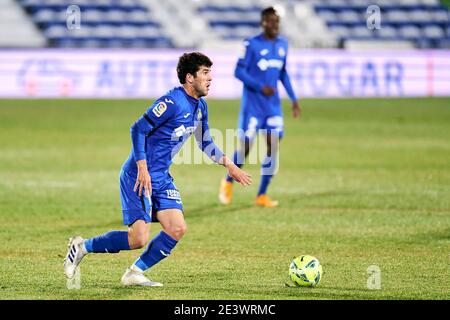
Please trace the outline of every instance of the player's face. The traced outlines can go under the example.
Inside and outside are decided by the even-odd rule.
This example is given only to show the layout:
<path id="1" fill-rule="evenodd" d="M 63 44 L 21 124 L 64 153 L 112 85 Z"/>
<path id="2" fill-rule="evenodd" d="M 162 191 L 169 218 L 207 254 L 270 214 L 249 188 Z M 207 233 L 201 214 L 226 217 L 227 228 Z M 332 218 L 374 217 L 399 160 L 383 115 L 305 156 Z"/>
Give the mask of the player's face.
<path id="1" fill-rule="evenodd" d="M 280 18 L 278 15 L 274 14 L 268 14 L 263 17 L 263 18 L 261 22 L 264 32 L 265 35 L 270 38 L 274 38 L 278 35 L 280 26 Z"/>
<path id="2" fill-rule="evenodd" d="M 211 68 L 202 65 L 198 71 L 197 70 L 196 77 L 194 77 L 194 81 L 193 86 L 199 98 L 207 95 L 208 94 L 210 85 L 212 80 L 211 72 Z"/>

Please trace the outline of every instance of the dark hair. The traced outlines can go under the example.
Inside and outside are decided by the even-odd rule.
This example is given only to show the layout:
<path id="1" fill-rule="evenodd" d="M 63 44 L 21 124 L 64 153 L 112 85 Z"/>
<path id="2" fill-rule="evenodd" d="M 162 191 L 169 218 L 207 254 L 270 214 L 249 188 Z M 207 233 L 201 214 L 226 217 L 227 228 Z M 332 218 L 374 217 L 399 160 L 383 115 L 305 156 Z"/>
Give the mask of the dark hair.
<path id="1" fill-rule="evenodd" d="M 186 75 L 191 74 L 195 77 L 196 73 L 200 68 L 202 66 L 211 67 L 213 63 L 212 62 L 209 57 L 199 52 L 192 52 L 190 53 L 184 53 L 179 59 L 177 67 L 177 75 L 180 82 L 183 85 L 186 81 Z"/>
<path id="2" fill-rule="evenodd" d="M 274 9 L 275 8 L 271 6 L 266 8 L 261 11 L 261 22 L 266 16 L 271 15 L 278 15 L 278 12 Z"/>

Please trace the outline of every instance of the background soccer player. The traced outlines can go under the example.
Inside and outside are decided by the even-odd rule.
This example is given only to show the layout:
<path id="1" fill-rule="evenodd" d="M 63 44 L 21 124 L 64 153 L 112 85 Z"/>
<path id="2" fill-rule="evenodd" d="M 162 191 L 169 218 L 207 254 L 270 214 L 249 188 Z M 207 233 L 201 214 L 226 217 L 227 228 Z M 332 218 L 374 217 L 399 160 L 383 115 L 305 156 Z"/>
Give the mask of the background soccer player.
<path id="1" fill-rule="evenodd" d="M 239 58 L 235 71 L 235 76 L 244 83 L 239 120 L 239 128 L 242 132 L 240 147 L 234 154 L 233 161 L 238 167 L 242 166 L 249 152 L 252 142 L 259 131 L 265 133 L 267 144 L 267 152 L 261 168 L 261 180 L 255 204 L 266 207 L 276 207 L 279 203 L 271 199 L 267 194 L 267 189 L 272 177 L 275 173 L 277 166 L 277 160 L 279 141 L 283 136 L 283 123 L 281 103 L 277 88 L 277 81 L 281 80 L 292 102 L 293 117 L 297 118 L 301 111 L 295 94 L 292 88 L 286 68 L 286 61 L 288 49 L 288 44 L 286 40 L 279 36 L 280 17 L 272 6 L 263 10 L 261 14 L 261 25 L 263 29 L 263 33 L 245 41 L 245 53 Z M 233 176 L 228 175 L 221 182 L 219 197 L 222 204 L 230 204 L 232 197 Z"/>
<path id="2" fill-rule="evenodd" d="M 144 247 L 148 241 L 149 223 L 158 220 L 164 229 L 153 238 L 143 253 L 123 275 L 121 281 L 125 285 L 162 286 L 161 283 L 151 281 L 142 273 L 169 255 L 186 231 L 186 223 L 184 218 L 181 197 L 168 170 L 173 158 L 180 149 L 185 140 L 193 133 L 201 149 L 214 161 L 226 167 L 230 176 L 245 186 L 251 183 L 251 177 L 235 165 L 230 159 L 226 157 L 214 143 L 209 133 L 207 103 L 200 97 L 207 96 L 212 79 L 211 74 L 212 62 L 208 57 L 197 52 L 182 55 L 178 61 L 177 74 L 182 86 L 174 88 L 157 100 L 153 104 L 131 127 L 132 151 L 123 165 L 120 175 L 120 190 L 124 224 L 129 226 L 128 231 L 111 231 L 105 234 L 85 240 L 79 236 L 71 238 L 67 255 L 64 264 L 65 273 L 68 278 L 73 278 L 76 268 L 87 253 L 116 253 L 122 250 L 132 250 Z"/>

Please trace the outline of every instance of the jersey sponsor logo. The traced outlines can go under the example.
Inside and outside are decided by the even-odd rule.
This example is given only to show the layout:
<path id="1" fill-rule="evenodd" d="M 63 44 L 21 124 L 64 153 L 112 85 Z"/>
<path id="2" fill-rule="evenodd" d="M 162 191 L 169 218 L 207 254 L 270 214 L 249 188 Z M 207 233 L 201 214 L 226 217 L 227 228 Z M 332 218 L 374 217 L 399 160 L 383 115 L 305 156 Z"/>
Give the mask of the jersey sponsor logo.
<path id="1" fill-rule="evenodd" d="M 193 133 L 194 132 L 196 127 L 192 126 L 186 127 L 183 125 L 180 126 L 174 129 L 174 131 L 172 135 L 172 138 L 175 138 L 177 141 L 178 139 L 176 138 L 179 138 L 185 135 L 187 136 Z"/>
<path id="2" fill-rule="evenodd" d="M 258 61 L 257 66 L 263 71 L 267 70 L 269 68 L 273 68 L 282 69 L 283 65 L 283 60 L 276 59 L 272 59 L 268 60 L 263 58 Z"/>
<path id="3" fill-rule="evenodd" d="M 268 49 L 264 49 L 260 51 L 260 55 L 263 56 L 264 56 L 270 51 Z"/>
<path id="4" fill-rule="evenodd" d="M 183 135 L 186 131 L 186 129 L 184 125 L 182 125 L 178 127 L 174 130 L 174 134 L 177 138 L 178 137 L 184 136 Z"/>
<path id="5" fill-rule="evenodd" d="M 286 52 L 284 48 L 282 47 L 281 46 L 278 50 L 278 52 L 279 56 L 284 57 L 286 54 Z"/>
<path id="6" fill-rule="evenodd" d="M 159 102 L 152 110 L 155 116 L 159 118 L 167 109 L 167 105 L 163 102 Z"/>
<path id="7" fill-rule="evenodd" d="M 165 190 L 167 195 L 168 196 L 166 197 L 170 199 L 181 200 L 180 194 L 178 190 L 174 189 L 167 189 L 169 190 Z"/>

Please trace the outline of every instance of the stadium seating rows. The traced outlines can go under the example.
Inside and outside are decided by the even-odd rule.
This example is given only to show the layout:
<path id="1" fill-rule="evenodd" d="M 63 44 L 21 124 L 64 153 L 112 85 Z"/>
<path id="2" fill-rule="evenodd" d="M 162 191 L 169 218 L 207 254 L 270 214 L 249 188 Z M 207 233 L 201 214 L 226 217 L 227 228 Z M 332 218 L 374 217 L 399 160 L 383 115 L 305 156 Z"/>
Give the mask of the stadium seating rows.
<path id="1" fill-rule="evenodd" d="M 341 42 L 352 39 L 367 40 L 373 39 L 380 40 L 405 40 L 413 42 L 417 48 L 444 48 L 448 46 L 450 36 L 449 9 L 441 5 L 435 0 L 404 0 L 382 1 L 370 1 L 374 4 L 378 3 L 381 10 L 380 28 L 371 29 L 367 27 L 367 19 L 373 11 L 368 13 L 367 1 L 322 0 L 314 3 L 314 7 L 317 14 L 326 21 L 327 25 L 333 32 L 337 34 Z"/>
<path id="2" fill-rule="evenodd" d="M 302 41 L 308 46 L 330 46 L 322 43 L 328 42 L 335 46 L 345 47 L 345 43 L 350 40 L 375 41 L 406 41 L 419 48 L 450 48 L 450 20 L 449 9 L 441 5 L 438 0 L 375 0 L 371 1 L 361 0 L 291 0 L 282 3 L 289 18 L 283 21 L 287 37 L 296 45 L 302 46 Z M 157 5 L 153 2 L 142 0 L 79 0 L 75 1 L 82 11 L 82 28 L 73 30 L 67 28 L 67 8 L 74 2 L 70 0 L 18 0 L 47 39 L 50 47 L 175 47 L 173 39 L 152 11 L 152 6 Z M 178 2 L 182 11 L 184 7 L 194 8 L 194 12 L 205 21 L 205 25 L 209 27 L 208 33 L 213 34 L 222 41 L 239 41 L 260 31 L 260 10 L 269 3 L 264 0 L 188 0 Z M 378 5 L 381 10 L 380 28 L 368 26 L 369 4 Z M 312 8 L 306 15 L 302 15 L 301 10 Z"/>
<path id="3" fill-rule="evenodd" d="M 262 8 L 260 6 L 252 5 L 247 7 L 211 5 L 206 5 L 198 9 L 198 12 L 205 18 L 212 29 L 219 34 L 222 39 L 243 39 L 257 33 L 260 27 L 260 12 Z"/>
<path id="4" fill-rule="evenodd" d="M 98 0 L 94 1 L 84 0 L 76 0 L 77 5 L 82 13 L 82 28 L 68 28 L 67 18 L 73 11 L 67 10 L 74 1 L 65 0 L 21 0 L 20 3 L 31 16 L 32 20 L 36 23 L 46 36 L 51 46 L 60 47 L 171 47 L 172 45 L 169 37 L 165 36 L 164 31 L 152 16 L 148 7 L 136 0 Z"/>

